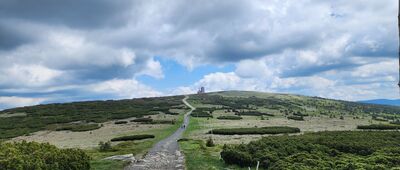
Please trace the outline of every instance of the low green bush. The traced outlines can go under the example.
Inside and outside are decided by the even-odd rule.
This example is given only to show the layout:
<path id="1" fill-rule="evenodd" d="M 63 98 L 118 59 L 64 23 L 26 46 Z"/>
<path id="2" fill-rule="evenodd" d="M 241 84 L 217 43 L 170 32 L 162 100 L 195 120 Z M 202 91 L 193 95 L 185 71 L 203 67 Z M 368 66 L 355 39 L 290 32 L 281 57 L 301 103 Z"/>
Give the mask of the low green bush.
<path id="1" fill-rule="evenodd" d="M 390 124 L 372 124 L 370 125 L 359 125 L 358 124 L 357 129 L 370 130 L 393 130 L 400 129 L 400 125 Z"/>
<path id="2" fill-rule="evenodd" d="M 114 124 L 127 124 L 129 122 L 125 121 L 118 121 L 114 122 Z"/>
<path id="3" fill-rule="evenodd" d="M 244 167 L 254 167 L 259 161 L 261 169 L 286 169 L 290 170 L 305 169 L 395 169 L 400 167 L 400 132 L 394 131 L 327 131 L 325 132 L 308 133 L 303 135 L 293 135 L 273 136 L 265 137 L 259 140 L 251 142 L 247 144 L 232 145 L 224 145 L 221 156 L 225 163 L 230 164 L 235 164 Z"/>
<path id="4" fill-rule="evenodd" d="M 58 125 L 56 129 L 54 130 L 59 131 L 69 130 L 75 132 L 89 131 L 101 128 L 102 127 L 97 124 L 66 124 L 62 125 Z"/>
<path id="5" fill-rule="evenodd" d="M 207 118 L 212 118 L 213 116 L 212 114 L 205 111 L 200 111 L 196 110 L 192 112 L 191 115 L 193 117 L 201 117 L 199 118 L 203 117 L 204 119 L 204 117 Z"/>
<path id="6" fill-rule="evenodd" d="M 164 113 L 170 115 L 178 115 L 180 114 L 176 112 L 172 112 L 168 110 L 169 111 L 165 111 Z"/>
<path id="7" fill-rule="evenodd" d="M 220 116 L 218 117 L 217 118 L 217 119 L 221 119 L 232 120 L 237 120 L 244 119 L 242 117 L 238 116 Z"/>
<path id="8" fill-rule="evenodd" d="M 192 139 L 185 138 L 181 138 L 177 140 L 179 142 L 188 141 Z"/>
<path id="9" fill-rule="evenodd" d="M 79 149 L 60 149 L 54 146 L 47 143 L 27 142 L 23 141 L 18 143 L 0 143 L 0 169 L 5 170 L 35 170 L 33 169 L 54 170 L 59 169 L 66 170 L 90 170 L 90 157 L 83 151 Z"/>
<path id="10" fill-rule="evenodd" d="M 282 126 L 275 126 L 273 127 L 265 127 L 255 128 L 257 127 L 251 128 L 242 128 L 222 129 L 214 129 L 209 132 L 210 133 L 214 134 L 227 135 L 239 135 L 258 134 L 276 134 L 293 133 L 297 133 L 301 132 L 299 128 Z"/>
<path id="11" fill-rule="evenodd" d="M 99 149 L 101 152 L 110 151 L 112 150 L 111 142 L 109 141 L 105 142 L 101 141 L 100 143 L 99 141 Z"/>
<path id="12" fill-rule="evenodd" d="M 236 112 L 235 114 L 239 116 L 264 116 L 262 115 L 269 116 L 276 116 L 273 114 L 260 112 L 258 111 L 246 111 L 244 112 Z"/>
<path id="13" fill-rule="evenodd" d="M 206 146 L 209 147 L 214 147 L 215 145 L 215 144 L 212 138 L 210 137 L 206 142 Z"/>
<path id="14" fill-rule="evenodd" d="M 303 116 L 289 116 L 286 118 L 298 121 L 304 121 L 304 120 Z"/>
<path id="15" fill-rule="evenodd" d="M 298 116 L 308 116 L 310 115 L 306 114 L 300 112 L 297 112 L 293 113 L 293 115 Z"/>
<path id="16" fill-rule="evenodd" d="M 133 122 L 151 122 L 154 120 L 151 118 L 137 118 L 135 119 L 130 121 Z"/>
<path id="17" fill-rule="evenodd" d="M 177 122 L 174 120 L 154 120 L 150 122 L 142 122 L 142 124 L 174 124 Z"/>
<path id="18" fill-rule="evenodd" d="M 390 124 L 400 125 L 400 120 L 393 120 L 395 121 L 391 121 Z"/>
<path id="19" fill-rule="evenodd" d="M 147 134 L 144 134 L 140 135 L 135 135 L 125 136 L 113 138 L 110 140 L 114 142 L 117 141 L 124 141 L 139 140 L 152 138 L 156 138 L 155 137 L 154 135 Z"/>

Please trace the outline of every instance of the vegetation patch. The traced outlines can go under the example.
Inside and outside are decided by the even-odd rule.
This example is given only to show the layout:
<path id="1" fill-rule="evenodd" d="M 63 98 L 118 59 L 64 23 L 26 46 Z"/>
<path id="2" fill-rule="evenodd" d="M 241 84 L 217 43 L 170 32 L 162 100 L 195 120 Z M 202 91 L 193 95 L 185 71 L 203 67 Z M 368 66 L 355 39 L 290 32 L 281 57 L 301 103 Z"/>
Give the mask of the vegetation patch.
<path id="1" fill-rule="evenodd" d="M 151 118 L 138 118 L 136 119 L 130 121 L 132 122 L 151 122 L 154 120 Z"/>
<path id="2" fill-rule="evenodd" d="M 144 98 L 136 99 L 116 100 L 98 101 L 78 102 L 58 104 L 50 104 L 16 108 L 0 111 L 0 115 L 9 114 L 25 113 L 25 116 L 2 117 L 0 120 L 0 139 L 4 139 L 19 136 L 46 129 L 49 125 L 62 124 L 79 121 L 84 122 L 91 122 L 100 123 L 112 120 L 158 114 L 155 110 L 163 110 L 168 109 L 174 106 L 180 106 L 182 103 L 183 96 L 172 96 L 168 97 Z"/>
<path id="3" fill-rule="evenodd" d="M 357 129 L 370 130 L 395 130 L 400 129 L 400 125 L 390 124 L 372 124 L 370 125 L 359 125 L 358 124 Z"/>
<path id="4" fill-rule="evenodd" d="M 138 118 L 130 121 L 133 122 L 139 122 L 143 124 L 174 124 L 177 122 L 174 120 L 154 120 L 151 118 Z"/>
<path id="5" fill-rule="evenodd" d="M 210 133 L 214 134 L 227 135 L 240 135 L 259 134 L 278 134 L 293 133 L 297 133 L 301 132 L 299 128 L 282 126 L 276 126 L 274 127 L 265 127 L 255 128 L 257 127 L 251 128 L 242 128 L 222 129 L 214 129 L 209 132 Z"/>
<path id="6" fill-rule="evenodd" d="M 135 135 L 125 136 L 113 138 L 111 140 L 112 142 L 119 141 L 125 141 L 140 140 L 144 139 L 155 138 L 155 136 L 153 135 L 147 134 L 144 134 L 140 135 Z"/>
<path id="7" fill-rule="evenodd" d="M 296 112 L 292 114 L 295 116 L 302 116 L 300 117 L 306 116 L 310 116 L 307 114 L 299 112 Z"/>
<path id="8" fill-rule="evenodd" d="M 0 143 L 0 169 L 8 170 L 19 169 L 63 169 L 90 170 L 90 157 L 83 151 L 79 149 L 59 149 L 56 147 L 47 143 L 27 142 L 24 141 L 19 143 Z"/>
<path id="9" fill-rule="evenodd" d="M 221 156 L 225 163 L 238 165 L 244 167 L 249 166 L 254 168 L 259 160 L 261 167 L 265 169 L 287 169 L 291 170 L 300 169 L 389 169 L 400 166 L 400 146 L 398 142 L 400 139 L 400 132 L 392 131 L 337 131 L 327 132 L 328 131 L 293 136 L 276 136 L 266 137 L 248 144 L 232 145 L 224 145 Z"/>
<path id="10" fill-rule="evenodd" d="M 56 131 L 62 131 L 67 130 L 75 132 L 89 131 L 101 128 L 98 124 L 64 124 L 62 125 L 57 125 Z"/>
<path id="11" fill-rule="evenodd" d="M 228 165 L 223 162 L 220 158 L 220 153 L 222 149 L 222 147 L 217 145 L 216 147 L 207 147 L 205 142 L 201 140 L 190 140 L 188 141 L 180 141 L 179 143 L 182 150 L 185 156 L 185 168 L 188 170 L 219 170 L 226 169 L 243 170 L 247 170 L 247 168 L 241 168 L 235 165 Z"/>
<path id="12" fill-rule="evenodd" d="M 300 121 L 304 121 L 304 117 L 302 116 L 289 116 L 286 118 L 293 120 Z"/>
<path id="13" fill-rule="evenodd" d="M 217 119 L 221 119 L 232 120 L 237 120 L 244 119 L 242 117 L 238 116 L 220 116 L 218 117 L 217 118 Z"/>
<path id="14" fill-rule="evenodd" d="M 191 114 L 192 117 L 199 117 L 208 118 L 212 118 L 213 116 L 211 113 L 203 110 L 196 110 L 198 109 L 194 110 Z"/>
<path id="15" fill-rule="evenodd" d="M 174 120 L 153 120 L 149 122 L 141 122 L 144 124 L 174 124 L 177 122 Z"/>
<path id="16" fill-rule="evenodd" d="M 114 124 L 127 124 L 129 122 L 127 121 L 115 121 Z"/>
<path id="17" fill-rule="evenodd" d="M 242 112 L 237 112 L 234 114 L 241 116 L 264 116 L 262 115 L 269 116 L 276 116 L 273 114 L 260 112 L 258 111 L 244 111 Z"/>

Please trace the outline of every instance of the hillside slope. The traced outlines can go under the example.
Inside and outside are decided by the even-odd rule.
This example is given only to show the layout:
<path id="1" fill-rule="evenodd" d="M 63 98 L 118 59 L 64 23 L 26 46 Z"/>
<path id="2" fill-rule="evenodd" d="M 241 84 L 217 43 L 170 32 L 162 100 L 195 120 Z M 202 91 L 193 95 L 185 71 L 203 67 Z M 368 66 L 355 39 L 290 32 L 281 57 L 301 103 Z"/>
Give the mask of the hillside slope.
<path id="1" fill-rule="evenodd" d="M 372 104 L 389 105 L 396 106 L 400 106 L 400 99 L 396 99 L 392 100 L 388 99 L 376 99 L 374 100 L 370 100 L 360 101 L 358 102 Z"/>
<path id="2" fill-rule="evenodd" d="M 208 93 L 208 95 L 201 95 L 203 103 L 216 104 L 220 104 L 226 106 L 232 106 L 238 108 L 246 109 L 248 105 L 261 106 L 268 110 L 274 112 L 278 111 L 283 112 L 287 111 L 290 112 L 303 112 L 309 114 L 348 114 L 352 115 L 363 114 L 379 114 L 384 115 L 386 114 L 391 115 L 400 114 L 400 107 L 396 106 L 382 105 L 363 103 L 335 100 L 318 97 L 312 97 L 299 95 L 285 94 L 269 93 L 249 91 L 222 91 L 220 92 Z"/>
<path id="3" fill-rule="evenodd" d="M 145 98 L 138 99 L 116 100 L 66 103 L 62 104 L 50 104 L 33 106 L 16 108 L 0 111 L 0 139 L 9 138 L 17 136 L 24 135 L 41 130 L 55 130 L 53 125 L 68 124 L 72 122 L 80 122 L 84 125 L 91 125 L 88 127 L 79 125 L 77 130 L 89 128 L 96 128 L 97 126 L 92 124 L 100 123 L 111 120 L 128 118 L 129 117 L 140 117 L 146 115 L 153 115 L 162 112 L 168 114 L 172 114 L 169 109 L 183 107 L 181 100 L 184 96 L 171 96 L 169 97 Z M 365 114 L 382 116 L 386 119 L 398 119 L 397 115 L 400 113 L 400 107 L 383 105 L 369 104 L 326 99 L 317 97 L 310 97 L 298 95 L 268 93 L 245 91 L 224 91 L 222 92 L 216 92 L 199 95 L 192 95 L 190 100 L 195 103 L 200 100 L 203 104 L 208 104 L 218 106 L 229 107 L 233 109 L 242 109 L 252 110 L 252 108 L 257 108 L 272 114 L 281 114 L 338 115 L 361 115 Z"/>

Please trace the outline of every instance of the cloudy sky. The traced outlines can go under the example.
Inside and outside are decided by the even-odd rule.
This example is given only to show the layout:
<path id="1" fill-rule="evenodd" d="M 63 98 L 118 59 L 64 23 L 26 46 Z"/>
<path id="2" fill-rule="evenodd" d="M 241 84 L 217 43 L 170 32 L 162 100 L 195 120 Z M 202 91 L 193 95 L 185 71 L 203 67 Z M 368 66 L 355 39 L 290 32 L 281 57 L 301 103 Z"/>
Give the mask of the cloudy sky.
<path id="1" fill-rule="evenodd" d="M 29 1 L 17 0 L 0 0 L 0 109 L 44 103 L 107 99 L 116 99 L 193 93 L 201 86 L 205 86 L 207 91 L 228 90 L 246 90 L 291 93 L 347 100 L 361 100 L 379 98 L 398 98 L 400 92 L 396 86 L 398 71 L 397 51 L 398 47 L 397 18 L 397 0 L 259 0 L 136 0 L 72 0 L 64 1 L 42 0 Z"/>

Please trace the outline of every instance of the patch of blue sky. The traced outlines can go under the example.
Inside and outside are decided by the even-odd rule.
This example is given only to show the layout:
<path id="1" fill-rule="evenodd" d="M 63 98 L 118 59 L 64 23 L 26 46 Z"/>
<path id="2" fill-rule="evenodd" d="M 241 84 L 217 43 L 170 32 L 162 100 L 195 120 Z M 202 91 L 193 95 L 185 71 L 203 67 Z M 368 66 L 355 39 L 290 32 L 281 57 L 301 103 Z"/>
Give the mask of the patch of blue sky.
<path id="1" fill-rule="evenodd" d="M 226 64 L 221 66 L 209 65 L 204 65 L 196 67 L 192 70 L 190 70 L 184 66 L 172 59 L 157 57 L 155 57 L 155 60 L 159 61 L 161 65 L 165 77 L 161 79 L 157 79 L 153 77 L 145 75 L 137 76 L 137 80 L 144 84 L 153 88 L 159 91 L 167 91 L 172 90 L 177 87 L 184 86 L 188 86 L 192 85 L 196 82 L 203 78 L 203 76 L 211 73 L 220 72 L 231 72 L 235 70 L 234 64 Z"/>

